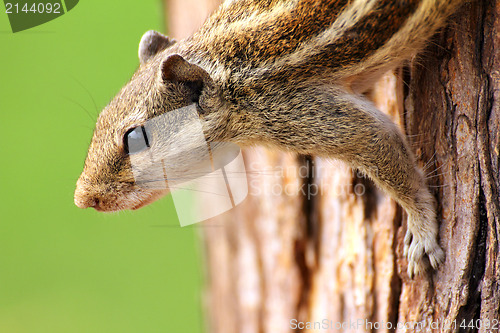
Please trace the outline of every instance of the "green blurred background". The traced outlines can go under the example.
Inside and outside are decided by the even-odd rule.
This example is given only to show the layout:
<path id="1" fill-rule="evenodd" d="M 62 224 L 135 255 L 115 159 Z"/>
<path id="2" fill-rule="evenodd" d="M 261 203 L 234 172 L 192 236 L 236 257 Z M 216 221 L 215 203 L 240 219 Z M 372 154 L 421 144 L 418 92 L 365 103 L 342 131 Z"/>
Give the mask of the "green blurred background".
<path id="1" fill-rule="evenodd" d="M 149 29 L 164 30 L 163 9 L 160 0 L 110 2 L 89 0 L 81 2 L 71 11 L 43 25 L 13 34 L 4 10 L 0 15 L 0 122 L 1 130 L 0 155 L 2 160 L 0 171 L 0 333 L 85 332 L 200 332 L 204 329 L 200 301 L 201 279 L 199 252 L 195 228 L 180 228 L 171 200 L 166 198 L 138 211 L 103 214 L 90 209 L 80 210 L 73 203 L 74 185 L 81 171 L 97 114 L 129 78 L 138 65 L 137 48 L 142 34 Z"/>

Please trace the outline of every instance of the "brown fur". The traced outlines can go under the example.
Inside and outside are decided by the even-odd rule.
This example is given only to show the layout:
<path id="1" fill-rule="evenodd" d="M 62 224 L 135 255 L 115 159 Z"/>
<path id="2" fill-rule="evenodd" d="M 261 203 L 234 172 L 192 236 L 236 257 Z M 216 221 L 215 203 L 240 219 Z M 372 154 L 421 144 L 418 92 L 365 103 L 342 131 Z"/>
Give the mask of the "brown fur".
<path id="1" fill-rule="evenodd" d="M 139 208 L 164 195 L 166 191 L 143 190 L 134 183 L 129 158 L 123 148 L 123 137 L 128 130 L 141 125 L 151 117 L 197 102 L 209 141 L 229 141 L 242 145 L 262 144 L 300 153 L 341 159 L 364 171 L 408 212 L 408 228 L 405 240 L 405 251 L 409 259 L 408 273 L 412 275 L 425 269 L 422 258 L 426 254 L 435 268 L 444 256 L 436 240 L 437 230 L 434 201 L 415 162 L 415 158 L 404 137 L 395 125 L 363 97 L 352 92 L 362 92 L 379 76 L 399 62 L 415 54 L 461 1 L 457 0 L 309 0 L 241 0 L 224 3 L 192 37 L 177 43 L 157 33 L 147 32 L 143 38 L 139 50 L 141 65 L 130 81 L 99 116 L 83 172 L 77 184 L 75 203 L 82 208 L 91 207 L 103 211 Z"/>

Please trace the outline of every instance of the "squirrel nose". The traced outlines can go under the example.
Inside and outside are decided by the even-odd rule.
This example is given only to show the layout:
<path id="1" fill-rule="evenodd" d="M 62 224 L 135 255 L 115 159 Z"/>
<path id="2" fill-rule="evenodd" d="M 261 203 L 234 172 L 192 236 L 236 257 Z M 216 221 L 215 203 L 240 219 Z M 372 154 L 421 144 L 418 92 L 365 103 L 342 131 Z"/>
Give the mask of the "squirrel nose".
<path id="1" fill-rule="evenodd" d="M 97 205 L 97 199 L 87 198 L 89 199 L 82 198 L 84 199 L 75 196 L 74 201 L 76 206 L 82 209 L 88 208 L 91 207 L 96 207 Z"/>
<path id="2" fill-rule="evenodd" d="M 94 208 L 98 205 L 98 199 L 87 194 L 81 194 L 76 191 L 75 190 L 74 202 L 76 206 L 82 209 L 89 208 L 91 207 Z"/>
<path id="3" fill-rule="evenodd" d="M 99 203 L 99 199 L 90 191 L 84 186 L 82 181 L 78 180 L 74 195 L 74 202 L 76 206 L 82 209 L 89 208 L 89 207 L 96 208 Z"/>

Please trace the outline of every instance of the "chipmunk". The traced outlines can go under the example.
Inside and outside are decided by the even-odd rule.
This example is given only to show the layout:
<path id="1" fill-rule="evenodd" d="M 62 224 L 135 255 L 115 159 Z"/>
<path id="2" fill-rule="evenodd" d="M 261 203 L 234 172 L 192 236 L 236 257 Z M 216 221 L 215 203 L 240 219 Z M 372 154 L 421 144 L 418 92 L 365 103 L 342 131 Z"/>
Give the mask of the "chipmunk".
<path id="1" fill-rule="evenodd" d="M 303 154 L 339 159 L 364 172 L 383 190 L 402 206 L 408 216 L 404 247 L 408 262 L 408 274 L 412 277 L 426 269 L 424 257 L 428 257 L 431 267 L 436 268 L 445 256 L 438 243 L 435 200 L 427 187 L 424 177 L 404 136 L 393 122 L 362 95 L 382 74 L 415 55 L 462 1 L 455 0 L 234 0 L 223 3 L 194 35 L 178 42 L 154 31 L 147 31 L 140 41 L 139 50 L 140 65 L 131 79 L 99 115 L 82 174 L 78 180 L 74 198 L 76 205 L 81 208 L 92 207 L 99 211 L 111 211 L 140 208 L 167 194 L 168 190 L 144 189 L 137 185 L 132 174 L 127 139 L 145 134 L 140 129 L 147 120 L 195 102 L 208 141 L 232 142 L 242 146 L 259 144 Z"/>

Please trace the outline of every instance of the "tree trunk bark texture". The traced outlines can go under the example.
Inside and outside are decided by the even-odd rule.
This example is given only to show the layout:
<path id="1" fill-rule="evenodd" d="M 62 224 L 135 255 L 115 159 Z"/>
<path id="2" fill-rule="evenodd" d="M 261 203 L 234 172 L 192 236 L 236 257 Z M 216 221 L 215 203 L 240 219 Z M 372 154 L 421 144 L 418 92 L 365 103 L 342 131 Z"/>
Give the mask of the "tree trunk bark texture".
<path id="1" fill-rule="evenodd" d="M 438 270 L 411 280 L 406 273 L 407 262 L 402 253 L 406 219 L 404 211 L 370 182 L 343 163 L 309 156 L 298 156 L 257 148 L 244 151 L 249 187 L 249 197 L 235 209 L 200 225 L 206 270 L 205 307 L 208 331 L 217 333 L 252 332 L 433 332 L 492 332 L 500 330 L 500 262 L 499 258 L 500 210 L 499 189 L 500 157 L 500 1 L 469 1 L 452 19 L 449 26 L 440 32 L 423 52 L 408 65 L 384 76 L 369 95 L 375 104 L 398 124 L 407 136 L 438 202 L 439 238 L 447 258 Z M 195 30 L 202 20 L 191 20 L 189 28 L 174 29 L 187 14 L 203 19 L 218 1 L 196 1 L 188 8 L 179 0 L 171 0 L 167 3 L 169 22 L 179 38 Z"/>

